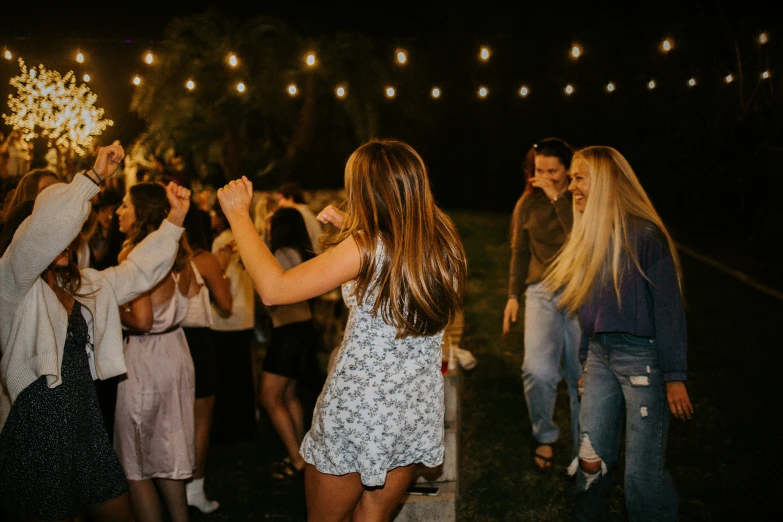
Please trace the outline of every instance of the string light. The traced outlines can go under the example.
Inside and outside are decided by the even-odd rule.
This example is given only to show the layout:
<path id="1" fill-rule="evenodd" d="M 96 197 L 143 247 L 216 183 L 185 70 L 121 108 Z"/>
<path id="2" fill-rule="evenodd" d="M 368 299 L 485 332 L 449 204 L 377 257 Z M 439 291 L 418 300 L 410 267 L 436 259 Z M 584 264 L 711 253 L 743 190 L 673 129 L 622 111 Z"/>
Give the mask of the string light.
<path id="1" fill-rule="evenodd" d="M 48 70 L 41 64 L 37 67 L 27 68 L 21 57 L 18 61 L 21 73 L 17 76 L 10 79 L 10 84 L 17 89 L 17 95 L 8 95 L 8 106 L 11 111 L 10 115 L 2 114 L 6 124 L 21 131 L 25 140 L 30 141 L 40 135 L 61 148 L 72 151 L 81 156 L 85 155 L 85 149 L 91 149 L 93 142 L 93 136 L 99 136 L 108 126 L 113 125 L 113 120 L 103 119 L 104 109 L 95 106 L 97 97 L 85 84 L 77 85 L 73 71 L 69 71 L 64 77 L 57 71 Z"/>
<path id="2" fill-rule="evenodd" d="M 408 51 L 398 47 L 395 51 L 396 62 L 401 65 L 407 64 L 408 58 Z M 580 58 L 585 51 L 579 43 L 572 43 L 569 54 L 574 59 Z M 665 37 L 660 44 L 660 49 L 667 53 L 674 49 L 675 45 L 671 37 Z M 308 67 L 313 67 L 317 64 L 316 53 L 310 50 L 305 56 L 305 62 Z M 488 61 L 492 53 L 488 46 L 481 46 L 479 50 L 479 58 L 483 61 Z M 236 68 L 240 63 L 235 53 L 228 53 L 227 60 L 229 66 Z M 524 85 L 519 87 L 517 94 L 524 99 L 530 95 L 530 88 Z M 758 44 L 766 44 L 770 40 L 767 32 L 760 32 L 757 38 Z M 442 91 L 440 87 L 431 87 L 430 96 L 434 99 L 440 98 Z M 143 57 L 145 63 L 152 65 L 155 60 L 153 53 L 149 50 Z M 479 97 L 484 98 L 488 96 L 490 90 L 485 86 L 481 86 L 478 91 Z M 610 94 L 616 90 L 616 85 L 612 82 L 608 82 L 605 86 L 605 91 Z M 396 94 L 394 87 L 389 87 L 385 90 L 387 98 L 394 98 Z M 79 49 L 75 57 L 77 62 L 84 63 L 85 59 L 84 53 Z M 726 84 L 734 83 L 735 77 L 729 73 L 722 78 Z M 565 94 L 570 95 L 575 92 L 575 87 L 569 84 L 564 87 Z M 136 74 L 132 79 L 132 84 L 138 87 L 142 82 L 142 78 Z M 6 47 L 3 54 L 7 61 L 13 59 L 13 53 Z M 654 90 L 657 86 L 656 81 L 652 79 L 647 82 L 648 90 Z M 760 73 L 761 79 L 769 79 L 772 75 L 768 69 Z M 186 87 L 190 90 L 196 89 L 194 80 L 190 79 L 186 83 Z M 241 82 L 236 85 L 238 92 L 243 92 L 247 89 L 245 83 Z M 687 80 L 687 84 L 691 87 L 697 86 L 697 80 L 692 77 Z M 288 86 L 289 94 L 296 95 L 298 91 L 297 86 Z M 91 78 L 89 74 L 84 74 L 83 81 L 90 82 Z M 345 90 L 342 95 L 338 94 L 339 98 L 345 96 Z"/>
<path id="3" fill-rule="evenodd" d="M 335 92 L 337 97 L 339 98 L 343 98 L 347 95 L 347 91 L 345 87 L 346 86 L 340 85 L 336 88 Z"/>
<path id="4" fill-rule="evenodd" d="M 290 96 L 296 96 L 298 92 L 298 88 L 295 84 L 291 84 L 287 87 L 287 91 Z"/>

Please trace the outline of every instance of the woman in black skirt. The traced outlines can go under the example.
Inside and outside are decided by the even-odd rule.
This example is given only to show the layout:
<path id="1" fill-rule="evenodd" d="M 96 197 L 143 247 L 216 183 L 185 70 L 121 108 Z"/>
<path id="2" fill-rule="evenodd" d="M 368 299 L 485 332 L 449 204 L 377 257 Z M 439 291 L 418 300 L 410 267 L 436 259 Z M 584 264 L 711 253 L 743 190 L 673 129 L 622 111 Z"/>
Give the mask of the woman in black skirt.
<path id="1" fill-rule="evenodd" d="M 317 355 L 318 339 L 309 300 L 295 303 L 268 307 L 272 323 L 271 340 L 262 363 L 261 388 L 261 400 L 266 412 L 284 447 L 287 455 L 277 465 L 271 476 L 277 479 L 294 479 L 303 473 L 305 462 L 299 451 L 311 414 L 305 414 L 299 394 L 299 386 L 304 381 L 317 379 L 318 370 Z M 277 209 L 271 217 L 269 246 L 275 257 L 286 270 L 292 268 L 314 256 L 304 219 L 296 208 L 282 207 Z"/>
<path id="2" fill-rule="evenodd" d="M 172 268 L 191 191 L 172 184 L 166 190 L 172 209 L 167 221 L 125 262 L 102 271 L 91 269 L 79 270 L 76 264 L 77 237 L 90 210 L 90 199 L 97 193 L 102 182 L 116 172 L 124 156 L 124 149 L 118 144 L 100 148 L 94 167 L 74 177 L 70 183 L 57 183 L 41 191 L 35 202 L 26 202 L 11 209 L 0 234 L 0 374 L 12 406 L 0 433 L 0 520 L 69 520 L 84 514 L 89 520 L 134 521 L 127 481 L 104 425 L 93 379 L 106 379 L 126 372 L 118 307 L 151 288 Z"/>

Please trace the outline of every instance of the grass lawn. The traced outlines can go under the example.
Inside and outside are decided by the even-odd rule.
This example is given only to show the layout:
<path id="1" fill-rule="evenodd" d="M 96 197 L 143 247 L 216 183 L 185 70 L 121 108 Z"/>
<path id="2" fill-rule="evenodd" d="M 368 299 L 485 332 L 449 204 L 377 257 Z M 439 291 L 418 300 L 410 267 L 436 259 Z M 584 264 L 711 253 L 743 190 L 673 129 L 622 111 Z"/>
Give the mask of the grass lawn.
<path id="1" fill-rule="evenodd" d="M 783 300 L 767 295 L 681 252 L 685 276 L 685 293 L 689 338 L 689 393 L 696 409 L 694 418 L 687 422 L 672 420 L 666 462 L 680 492 L 680 521 L 765 520 L 781 487 L 776 475 L 781 463 L 781 433 L 773 427 L 776 409 L 769 409 L 768 403 L 777 396 L 779 378 L 772 373 L 780 367 L 782 343 L 776 326 L 783 317 Z M 561 442 L 556 448 L 556 470 L 544 475 L 536 471 L 530 458 L 534 449 L 520 375 L 523 356 L 522 317 L 506 337 L 501 332 L 509 259 L 509 214 L 458 212 L 452 214 L 462 235 L 469 256 L 470 288 L 466 303 L 462 346 L 478 358 L 478 367 L 463 374 L 459 469 L 458 521 L 531 521 L 558 522 L 570 519 L 572 503 L 571 482 L 566 473 L 571 448 L 567 392 L 562 382 L 559 392 L 555 419 L 561 428 Z M 610 521 L 625 521 L 620 471 L 607 503 Z M 704 253 L 720 256 L 726 245 L 703 242 L 698 248 Z M 748 272 L 759 280 L 776 281 L 775 274 Z M 744 263 L 743 268 L 771 266 L 760 259 Z M 742 247 L 733 248 L 733 257 L 742 257 Z M 731 263 L 731 258 L 718 258 Z"/>
<path id="2" fill-rule="evenodd" d="M 768 406 L 777 397 L 782 344 L 776 327 L 783 317 L 783 300 L 760 292 L 710 266 L 683 254 L 689 337 L 689 392 L 697 412 L 690 422 L 672 421 L 666 462 L 680 492 L 680 521 L 766 520 L 780 490 L 781 434 L 774 426 L 777 409 Z M 465 328 L 460 346 L 472 352 L 479 364 L 462 375 L 457 520 L 462 521 L 527 521 L 562 522 L 571 519 L 571 482 L 566 473 L 570 451 L 567 392 L 561 384 L 555 417 L 561 428 L 561 441 L 556 447 L 556 466 L 553 472 L 541 475 L 532 465 L 533 446 L 520 375 L 523 353 L 522 316 L 507 337 L 501 334 L 510 253 L 508 241 L 509 213 L 450 212 L 462 235 L 469 257 L 469 287 L 464 310 Z M 213 446 L 209 458 L 206 491 L 221 503 L 221 508 L 209 516 L 194 512 L 191 520 L 219 520 L 242 521 L 271 520 L 306 521 L 303 482 L 280 483 L 270 478 L 270 464 L 283 456 L 283 450 L 266 417 L 261 416 L 258 441 Z M 620 472 L 608 501 L 609 522 L 624 521 L 621 476 Z"/>

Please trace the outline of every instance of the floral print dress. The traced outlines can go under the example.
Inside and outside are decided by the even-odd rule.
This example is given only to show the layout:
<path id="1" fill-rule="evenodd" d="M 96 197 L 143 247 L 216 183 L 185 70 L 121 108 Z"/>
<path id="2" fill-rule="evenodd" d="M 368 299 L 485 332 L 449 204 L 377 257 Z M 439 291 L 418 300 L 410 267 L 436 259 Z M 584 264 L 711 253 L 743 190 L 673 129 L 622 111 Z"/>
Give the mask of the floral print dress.
<path id="1" fill-rule="evenodd" d="M 358 471 L 365 486 L 382 486 L 390 469 L 415 463 L 434 468 L 442 463 L 444 452 L 444 397 L 441 367 L 441 349 L 442 331 L 433 336 L 396 339 L 396 328 L 371 314 L 376 295 L 370 295 L 360 304 L 354 294 L 356 281 L 349 281 L 342 286 L 343 299 L 350 310 L 344 338 L 315 407 L 311 428 L 305 436 L 300 451 L 304 459 L 323 473 L 339 475 Z"/>

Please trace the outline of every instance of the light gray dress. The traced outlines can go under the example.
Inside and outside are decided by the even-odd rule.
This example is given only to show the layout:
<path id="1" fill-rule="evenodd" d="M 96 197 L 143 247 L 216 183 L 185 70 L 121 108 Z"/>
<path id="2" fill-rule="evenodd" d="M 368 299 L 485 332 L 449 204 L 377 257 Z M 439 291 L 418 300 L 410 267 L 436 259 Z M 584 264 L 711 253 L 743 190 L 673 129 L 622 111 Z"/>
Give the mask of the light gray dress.
<path id="1" fill-rule="evenodd" d="M 304 459 L 323 473 L 335 475 L 358 472 L 365 487 L 385 485 L 387 470 L 415 463 L 435 467 L 442 463 L 444 452 L 444 404 L 441 343 L 443 331 L 433 336 L 395 339 L 396 329 L 370 313 L 375 298 L 373 294 L 360 304 L 352 294 L 356 284 L 352 280 L 342 286 L 343 299 L 350 310 L 344 338 L 315 407 L 311 428 L 305 436 L 299 451 Z"/>
<path id="2" fill-rule="evenodd" d="M 125 341 L 125 351 L 127 374 L 118 384 L 114 434 L 114 448 L 120 458 L 128 480 L 142 480 L 151 478 L 186 479 L 192 477 L 195 466 L 195 426 L 194 422 L 195 374 L 193 362 L 184 332 L 180 326 L 187 313 L 188 299 L 178 289 L 178 275 L 172 274 L 176 287 L 171 299 L 153 307 L 153 325 L 148 335 L 129 335 Z"/>

